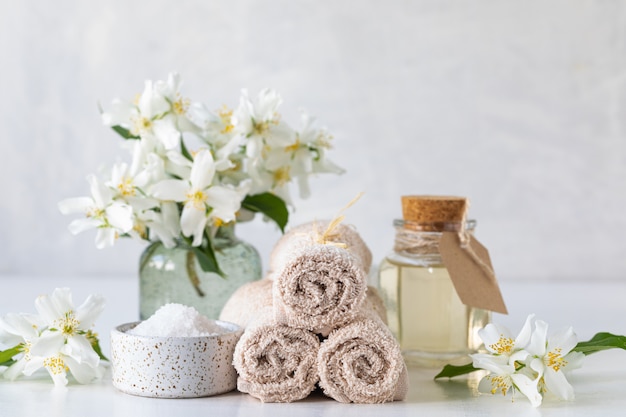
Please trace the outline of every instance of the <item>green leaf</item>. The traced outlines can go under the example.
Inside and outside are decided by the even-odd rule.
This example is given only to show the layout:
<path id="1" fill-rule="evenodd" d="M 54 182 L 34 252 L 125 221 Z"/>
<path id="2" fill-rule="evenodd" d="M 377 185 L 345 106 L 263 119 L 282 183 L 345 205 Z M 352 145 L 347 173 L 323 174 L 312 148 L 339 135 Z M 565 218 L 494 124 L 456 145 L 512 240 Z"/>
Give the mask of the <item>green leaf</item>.
<path id="1" fill-rule="evenodd" d="M 184 142 L 181 137 L 180 143 L 181 145 L 181 152 L 184 157 L 193 162 L 193 157 L 189 151 L 188 150 Z"/>
<path id="2" fill-rule="evenodd" d="M 626 350 L 626 336 L 615 335 L 607 332 L 599 332 L 588 341 L 579 342 L 573 350 L 587 355 L 605 350 L 617 348 Z"/>
<path id="3" fill-rule="evenodd" d="M 280 198 L 273 194 L 267 192 L 254 195 L 249 195 L 245 197 L 242 203 L 242 207 L 253 212 L 259 212 L 271 219 L 277 224 L 284 234 L 284 229 L 288 221 L 289 213 L 285 202 Z"/>
<path id="4" fill-rule="evenodd" d="M 134 135 L 127 129 L 121 126 L 117 125 L 113 126 L 112 125 L 112 129 L 121 136 L 125 139 L 139 139 L 139 136 Z"/>
<path id="5" fill-rule="evenodd" d="M 99 340 L 96 337 L 95 340 L 91 340 L 91 344 L 94 350 L 98 355 L 100 359 L 107 361 L 109 361 L 109 359 L 103 354 L 101 349 Z"/>
<path id="6" fill-rule="evenodd" d="M 14 362 L 12 359 L 14 356 L 22 352 L 23 348 L 22 344 L 20 344 L 13 347 L 0 352 L 0 365 L 5 366 L 9 366 Z"/>
<path id="7" fill-rule="evenodd" d="M 201 267 L 203 271 L 208 272 L 212 272 L 218 274 L 220 277 L 225 278 L 225 274 L 219 267 L 218 262 L 215 256 L 213 249 L 209 242 L 206 246 L 200 247 L 195 247 L 191 248 L 196 256 Z"/>
<path id="8" fill-rule="evenodd" d="M 435 379 L 447 377 L 450 378 L 462 375 L 467 374 L 480 370 L 479 368 L 475 368 L 472 363 L 467 364 L 459 366 L 451 365 L 445 365 L 443 369 L 440 373 L 435 376 Z"/>

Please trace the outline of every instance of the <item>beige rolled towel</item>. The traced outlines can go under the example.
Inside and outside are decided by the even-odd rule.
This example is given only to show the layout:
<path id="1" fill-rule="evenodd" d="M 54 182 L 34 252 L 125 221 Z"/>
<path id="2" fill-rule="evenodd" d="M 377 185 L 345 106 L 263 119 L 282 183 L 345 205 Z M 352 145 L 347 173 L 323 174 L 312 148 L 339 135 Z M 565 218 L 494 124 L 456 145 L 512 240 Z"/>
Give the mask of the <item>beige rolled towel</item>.
<path id="1" fill-rule="evenodd" d="M 248 327 L 249 323 L 257 318 L 257 313 L 262 310 L 272 307 L 272 286 L 273 284 L 271 280 L 263 279 L 264 280 L 254 281 L 240 286 L 233 294 L 224 306 L 219 316 L 219 320 L 231 322 L 236 324 L 244 328 Z"/>
<path id="2" fill-rule="evenodd" d="M 327 228 L 330 222 L 326 220 L 324 221 L 314 221 L 302 224 L 291 229 L 280 238 L 275 245 L 270 255 L 269 266 L 270 276 L 281 269 L 290 253 L 300 248 L 316 244 L 316 237 L 323 233 Z M 345 244 L 347 249 L 359 259 L 366 274 L 369 274 L 372 262 L 372 254 L 367 245 L 353 226 L 342 224 L 337 224 L 329 235 L 326 236 L 327 241 L 339 244 Z"/>
<path id="3" fill-rule="evenodd" d="M 363 304 L 362 314 L 350 324 L 334 330 L 320 346 L 317 363 L 320 380 L 319 385 L 327 396 L 344 403 L 380 403 L 397 400 L 404 400 L 408 392 L 409 381 L 407 369 L 397 342 L 383 321 L 385 317 L 384 309 L 380 310 L 381 301 L 375 290 L 369 289 L 367 301 Z"/>
<path id="4" fill-rule="evenodd" d="M 239 391 L 247 393 L 264 402 L 292 402 L 306 397 L 314 390 L 319 378 L 317 372 L 317 354 L 319 350 L 319 340 L 316 335 L 306 330 L 275 324 L 273 310 L 271 305 L 272 295 L 272 281 L 262 280 L 244 285 L 236 291 L 223 309 L 220 319 L 237 323 L 245 327 L 244 333 L 236 346 L 233 363 L 238 373 L 237 387 Z"/>
<path id="5" fill-rule="evenodd" d="M 358 314 L 361 305 L 366 296 L 367 278 L 359 259 L 345 249 L 332 245 L 316 244 L 295 249 L 282 268 L 273 275 L 273 299 L 276 322 L 290 326 L 301 328 L 326 336 L 334 329 L 352 321 Z"/>

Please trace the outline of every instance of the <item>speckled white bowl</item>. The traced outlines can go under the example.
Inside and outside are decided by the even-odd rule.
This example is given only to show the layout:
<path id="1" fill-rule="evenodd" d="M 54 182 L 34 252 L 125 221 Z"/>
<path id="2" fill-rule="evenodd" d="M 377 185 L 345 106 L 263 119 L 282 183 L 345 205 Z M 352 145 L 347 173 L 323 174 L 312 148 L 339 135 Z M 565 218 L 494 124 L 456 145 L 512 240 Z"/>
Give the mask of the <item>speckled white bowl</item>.
<path id="1" fill-rule="evenodd" d="M 232 363 L 235 346 L 243 332 L 242 328 L 229 322 L 215 321 L 224 330 L 223 334 L 199 337 L 154 337 L 133 335 L 125 332 L 136 326 L 139 322 L 123 324 L 111 331 L 112 380 L 115 387 L 123 392 L 134 395 L 150 397 L 175 398 L 189 398 L 209 396 L 224 393 L 235 389 L 237 375 Z"/>

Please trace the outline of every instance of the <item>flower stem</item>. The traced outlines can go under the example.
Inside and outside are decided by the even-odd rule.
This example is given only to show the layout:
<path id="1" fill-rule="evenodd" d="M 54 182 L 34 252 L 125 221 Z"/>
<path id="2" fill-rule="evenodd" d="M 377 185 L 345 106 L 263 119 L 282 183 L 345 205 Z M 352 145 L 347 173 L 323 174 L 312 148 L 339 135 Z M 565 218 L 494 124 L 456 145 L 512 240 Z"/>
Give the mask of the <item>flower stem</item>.
<path id="1" fill-rule="evenodd" d="M 200 287 L 200 282 L 195 266 L 195 256 L 193 250 L 188 250 L 186 256 L 186 264 L 187 274 L 189 279 L 197 293 L 199 297 L 204 297 L 205 294 Z"/>

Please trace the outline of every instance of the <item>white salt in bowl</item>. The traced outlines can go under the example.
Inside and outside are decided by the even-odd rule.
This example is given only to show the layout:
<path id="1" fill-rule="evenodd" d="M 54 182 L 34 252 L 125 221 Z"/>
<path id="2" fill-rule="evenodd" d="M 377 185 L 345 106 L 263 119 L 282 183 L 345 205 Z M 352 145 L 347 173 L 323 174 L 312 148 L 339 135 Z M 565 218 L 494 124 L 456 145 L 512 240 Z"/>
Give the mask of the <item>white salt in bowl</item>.
<path id="1" fill-rule="evenodd" d="M 236 386 L 237 374 L 232 364 L 235 346 L 243 332 L 242 328 L 232 323 L 221 321 L 214 321 L 215 325 L 224 330 L 215 335 L 192 337 L 159 337 L 135 335 L 126 332 L 141 322 L 128 323 L 118 326 L 111 333 L 111 346 L 112 380 L 114 386 L 121 391 L 129 394 L 148 397 L 177 398 L 191 398 L 215 395 L 234 390 Z"/>

